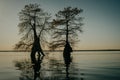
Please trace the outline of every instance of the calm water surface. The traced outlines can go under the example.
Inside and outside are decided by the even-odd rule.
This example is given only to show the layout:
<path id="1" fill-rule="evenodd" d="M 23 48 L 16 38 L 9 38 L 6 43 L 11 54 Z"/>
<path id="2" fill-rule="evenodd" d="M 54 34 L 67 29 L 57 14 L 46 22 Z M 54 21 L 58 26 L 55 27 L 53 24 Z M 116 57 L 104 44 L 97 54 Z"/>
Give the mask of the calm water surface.
<path id="1" fill-rule="evenodd" d="M 39 67 L 39 78 L 36 80 L 120 80 L 120 51 L 108 51 L 102 52 L 102 51 L 100 52 L 74 52 L 70 55 L 72 55 L 72 61 L 68 69 L 68 73 L 66 73 L 66 69 L 63 58 L 62 53 L 63 52 L 47 52 L 46 56 L 42 59 L 40 60 Z M 33 80 L 34 75 L 34 71 L 31 63 L 30 56 L 29 52 L 0 52 L 0 80 Z"/>

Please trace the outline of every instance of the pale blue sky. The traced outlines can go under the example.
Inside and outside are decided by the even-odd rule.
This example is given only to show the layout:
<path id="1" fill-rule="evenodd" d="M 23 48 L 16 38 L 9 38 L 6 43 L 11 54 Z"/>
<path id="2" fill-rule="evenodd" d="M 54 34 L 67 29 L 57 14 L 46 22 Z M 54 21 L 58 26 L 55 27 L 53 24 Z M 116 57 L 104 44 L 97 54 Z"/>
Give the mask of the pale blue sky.
<path id="1" fill-rule="evenodd" d="M 36 3 L 40 4 L 43 9 L 49 13 L 51 13 L 53 18 L 54 18 L 54 14 L 58 12 L 57 11 L 61 10 L 65 7 L 69 6 L 81 8 L 84 10 L 82 14 L 81 12 L 81 16 L 84 17 L 83 24 L 84 22 L 83 30 L 85 31 L 79 36 L 81 41 L 76 45 L 76 48 L 79 49 L 120 49 L 120 10 L 120 0 L 0 0 L 0 50 L 11 50 L 15 44 L 16 43 L 19 41 L 21 36 L 19 35 L 18 34 L 18 28 L 17 26 L 19 22 L 19 18 L 18 13 L 19 13 L 21 9 L 23 9 L 26 4 L 32 3 Z"/>

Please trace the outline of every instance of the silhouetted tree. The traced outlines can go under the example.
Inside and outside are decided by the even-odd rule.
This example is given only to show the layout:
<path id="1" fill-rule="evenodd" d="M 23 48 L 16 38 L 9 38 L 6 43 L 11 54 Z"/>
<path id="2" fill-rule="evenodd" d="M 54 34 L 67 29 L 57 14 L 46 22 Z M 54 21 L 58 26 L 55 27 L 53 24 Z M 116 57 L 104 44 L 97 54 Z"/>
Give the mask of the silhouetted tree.
<path id="1" fill-rule="evenodd" d="M 31 49 L 31 57 L 33 58 L 35 57 L 35 53 L 38 52 L 39 55 L 40 53 L 44 55 L 41 45 L 45 42 L 46 44 L 46 40 L 45 40 L 47 32 L 46 34 L 47 31 L 48 33 L 49 24 L 48 20 L 50 19 L 50 15 L 42 10 L 38 4 L 28 4 L 30 5 L 25 5 L 25 6 L 21 11 L 19 14 L 19 19 L 20 21 L 19 26 L 18 24 L 20 34 L 24 35 L 23 36 L 21 39 L 21 40 L 18 44 L 17 43 L 15 48 L 18 49 Z"/>
<path id="2" fill-rule="evenodd" d="M 52 23 L 54 30 L 53 28 L 54 33 L 53 38 L 54 39 L 50 44 L 50 48 L 53 49 L 61 47 L 64 47 L 65 43 L 75 44 L 74 43 L 76 42 L 78 34 L 78 32 L 82 32 L 81 25 L 82 27 L 83 23 L 81 23 L 82 17 L 79 16 L 80 13 L 84 11 L 82 9 L 67 7 L 68 8 L 64 8 L 64 10 L 60 11 L 56 14 L 56 19 L 54 19 Z"/>

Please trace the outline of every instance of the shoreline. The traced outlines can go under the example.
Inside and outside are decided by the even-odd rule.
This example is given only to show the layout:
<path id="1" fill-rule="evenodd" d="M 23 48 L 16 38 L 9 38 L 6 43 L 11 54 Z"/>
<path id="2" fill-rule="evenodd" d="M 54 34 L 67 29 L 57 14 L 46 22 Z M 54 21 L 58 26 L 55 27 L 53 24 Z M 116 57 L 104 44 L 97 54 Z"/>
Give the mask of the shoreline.
<path id="1" fill-rule="evenodd" d="M 120 51 L 120 49 L 99 49 L 97 50 L 73 50 L 73 52 L 78 52 L 91 51 Z M 32 51 L 20 50 L 0 50 L 0 52 L 30 52 Z M 42 51 L 49 52 L 62 52 L 64 50 L 44 50 Z"/>

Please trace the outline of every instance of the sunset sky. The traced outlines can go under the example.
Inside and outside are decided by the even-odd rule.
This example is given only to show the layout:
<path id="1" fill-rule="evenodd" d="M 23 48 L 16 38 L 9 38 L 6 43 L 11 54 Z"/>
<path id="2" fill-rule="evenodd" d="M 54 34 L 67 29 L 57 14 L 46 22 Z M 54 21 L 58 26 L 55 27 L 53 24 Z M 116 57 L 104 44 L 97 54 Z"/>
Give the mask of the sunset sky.
<path id="1" fill-rule="evenodd" d="M 65 7 L 69 7 L 68 6 L 81 8 L 84 10 L 82 14 L 81 12 L 81 16 L 84 17 L 83 23 L 85 24 L 82 27 L 84 32 L 79 36 L 80 40 L 80 41 L 76 46 L 75 48 L 78 49 L 120 49 L 120 0 L 0 0 L 0 50 L 12 50 L 14 46 L 20 39 L 21 35 L 19 35 L 19 31 L 17 26 L 19 22 L 19 18 L 18 13 L 23 9 L 26 4 L 35 3 L 37 3 L 41 5 L 41 9 L 42 7 L 46 12 L 51 13 L 52 17 L 54 17 L 54 14 L 61 10 Z"/>

